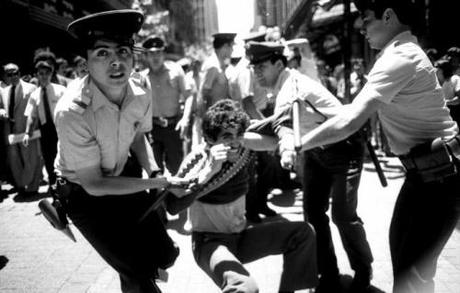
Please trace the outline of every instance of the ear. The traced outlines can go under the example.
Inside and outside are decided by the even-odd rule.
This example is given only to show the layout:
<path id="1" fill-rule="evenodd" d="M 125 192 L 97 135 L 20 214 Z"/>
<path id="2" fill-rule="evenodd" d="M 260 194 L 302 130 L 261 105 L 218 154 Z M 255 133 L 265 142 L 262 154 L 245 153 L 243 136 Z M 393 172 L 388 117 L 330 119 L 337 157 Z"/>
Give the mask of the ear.
<path id="1" fill-rule="evenodd" d="M 389 22 L 393 21 L 396 16 L 396 15 L 393 9 L 391 8 L 386 8 L 382 15 L 382 21 L 386 24 L 391 23 Z"/>
<path id="2" fill-rule="evenodd" d="M 284 70 L 285 66 L 283 64 L 282 59 L 281 61 L 280 59 L 276 61 L 274 65 L 275 65 L 277 69 L 281 71 Z"/>

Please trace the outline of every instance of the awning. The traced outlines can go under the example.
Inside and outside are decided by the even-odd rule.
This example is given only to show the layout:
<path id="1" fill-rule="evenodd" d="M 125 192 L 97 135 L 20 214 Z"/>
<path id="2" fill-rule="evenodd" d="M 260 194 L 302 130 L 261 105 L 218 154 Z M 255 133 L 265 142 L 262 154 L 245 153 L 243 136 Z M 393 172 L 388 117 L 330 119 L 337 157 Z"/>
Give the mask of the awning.
<path id="1" fill-rule="evenodd" d="M 32 19 L 38 22 L 46 24 L 65 31 L 67 27 L 67 25 L 73 20 L 70 18 L 64 17 L 51 12 L 48 12 L 43 9 L 31 5 L 29 8 L 29 14 L 31 18 Z"/>
<path id="2" fill-rule="evenodd" d="M 329 24 L 335 22 L 343 20 L 344 12 L 344 4 L 339 3 L 333 6 L 328 10 L 327 10 L 321 6 L 318 7 L 313 15 L 313 18 L 311 23 L 311 27 L 313 28 Z M 351 14 L 359 12 L 356 7 L 352 1 L 350 6 L 350 10 Z"/>

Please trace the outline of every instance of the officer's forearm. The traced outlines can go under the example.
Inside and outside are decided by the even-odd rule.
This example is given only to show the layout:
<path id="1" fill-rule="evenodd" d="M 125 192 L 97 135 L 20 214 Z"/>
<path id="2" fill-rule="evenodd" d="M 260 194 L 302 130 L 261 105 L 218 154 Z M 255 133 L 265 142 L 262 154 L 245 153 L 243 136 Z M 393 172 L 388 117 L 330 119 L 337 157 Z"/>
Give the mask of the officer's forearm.
<path id="1" fill-rule="evenodd" d="M 154 171 L 160 170 L 155 160 L 152 150 L 144 133 L 138 132 L 131 146 L 131 151 L 135 154 L 137 159 L 139 163 L 143 168 L 149 175 Z"/>
<path id="2" fill-rule="evenodd" d="M 115 195 L 123 195 L 135 193 L 150 189 L 157 189 L 166 188 L 169 184 L 166 178 L 152 178 L 146 179 L 130 177 L 116 176 L 105 176 L 86 182 L 82 182 L 82 186 L 89 194 L 94 196 Z"/>

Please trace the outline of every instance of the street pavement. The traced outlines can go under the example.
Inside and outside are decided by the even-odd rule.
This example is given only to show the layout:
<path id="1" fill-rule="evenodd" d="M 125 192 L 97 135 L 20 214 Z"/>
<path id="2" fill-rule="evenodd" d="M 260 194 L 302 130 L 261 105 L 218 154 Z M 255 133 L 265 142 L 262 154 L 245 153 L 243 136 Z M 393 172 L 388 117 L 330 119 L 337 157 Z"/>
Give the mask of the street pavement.
<path id="1" fill-rule="evenodd" d="M 12 192 L 0 204 L 0 292 L 16 292 L 103 293 L 120 292 L 118 276 L 99 256 L 90 246 L 75 227 L 72 228 L 78 243 L 73 242 L 62 233 L 52 228 L 38 209 L 38 201 L 45 196 L 47 187 L 42 186 L 39 195 L 32 198 L 19 198 Z M 400 165 L 395 158 L 381 158 L 381 162 L 388 180 L 388 186 L 383 188 L 380 184 L 372 164 L 366 162 L 359 191 L 359 214 L 364 222 L 369 242 L 374 255 L 374 276 L 373 280 L 374 292 L 391 292 L 392 280 L 392 273 L 388 242 L 388 230 L 395 199 L 403 180 L 404 174 Z M 216 293 L 220 291 L 195 263 L 192 257 L 190 235 L 183 232 L 183 218 L 171 218 L 168 227 L 168 232 L 180 247 L 181 253 L 175 265 L 168 270 L 168 280 L 159 284 L 164 293 Z M 436 278 L 436 293 L 460 293 L 460 223 L 447 244 L 439 260 Z M 247 264 L 248 271 L 253 275 L 260 286 L 260 293 L 275 293 L 278 288 L 282 264 L 282 257 L 276 254 Z M 300 191 L 275 193 L 270 196 L 269 205 L 279 213 L 279 217 L 271 220 L 303 220 Z M 353 274 L 342 246 L 335 226 L 331 223 L 335 247 L 344 284 L 349 283 Z M 4 185 L 3 189 L 10 190 L 12 186 Z M 309 292 L 305 290 L 297 292 Z"/>

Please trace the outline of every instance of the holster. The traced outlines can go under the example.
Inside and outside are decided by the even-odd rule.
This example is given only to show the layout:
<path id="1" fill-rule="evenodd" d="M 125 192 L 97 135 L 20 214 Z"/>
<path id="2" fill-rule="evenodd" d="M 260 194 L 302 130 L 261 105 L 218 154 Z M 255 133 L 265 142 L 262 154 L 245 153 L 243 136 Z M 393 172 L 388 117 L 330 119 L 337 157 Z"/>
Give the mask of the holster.
<path id="1" fill-rule="evenodd" d="M 457 164 L 460 157 L 460 141 L 458 136 L 451 139 L 445 140 L 440 137 L 428 142 L 412 148 L 408 155 L 400 156 L 401 161 L 408 173 L 412 173 L 417 174 L 421 178 L 423 182 L 429 182 L 442 181 L 447 178 L 456 175 L 458 172 Z"/>

